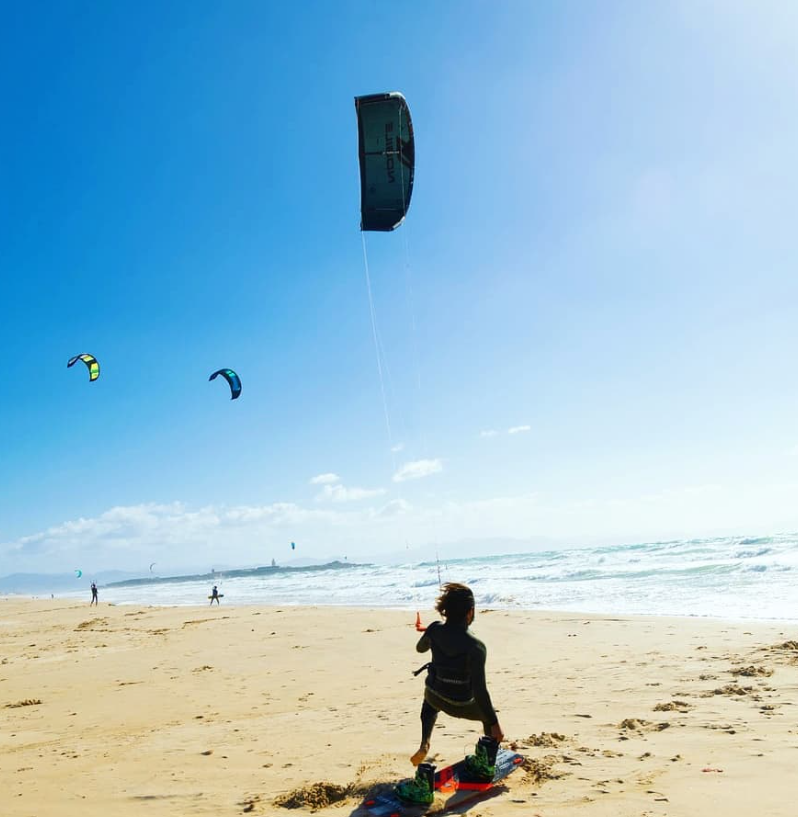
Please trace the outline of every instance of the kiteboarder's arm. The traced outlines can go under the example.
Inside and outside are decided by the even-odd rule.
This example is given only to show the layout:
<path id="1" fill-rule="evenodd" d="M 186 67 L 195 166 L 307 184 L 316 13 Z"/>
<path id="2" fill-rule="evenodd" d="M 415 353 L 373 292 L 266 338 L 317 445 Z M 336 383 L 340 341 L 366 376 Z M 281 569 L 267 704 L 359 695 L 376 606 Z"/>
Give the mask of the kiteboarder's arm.
<path id="1" fill-rule="evenodd" d="M 486 721 L 492 725 L 498 725 L 498 719 L 494 709 L 487 689 L 485 673 L 486 647 L 478 640 L 470 652 L 470 673 L 474 698 L 484 716 Z"/>
<path id="2" fill-rule="evenodd" d="M 435 627 L 441 624 L 438 620 L 428 625 L 425 631 L 417 643 L 416 648 L 417 652 L 422 653 L 431 649 L 431 642 L 429 638 L 429 633 L 434 630 Z"/>

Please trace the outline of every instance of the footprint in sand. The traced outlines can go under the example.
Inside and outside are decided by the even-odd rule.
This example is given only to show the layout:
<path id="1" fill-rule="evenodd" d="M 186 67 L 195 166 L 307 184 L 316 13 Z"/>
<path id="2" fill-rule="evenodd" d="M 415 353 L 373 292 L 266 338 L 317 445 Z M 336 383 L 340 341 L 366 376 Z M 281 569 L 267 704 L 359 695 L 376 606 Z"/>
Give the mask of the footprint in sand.
<path id="1" fill-rule="evenodd" d="M 623 730 L 640 732 L 647 731 L 662 731 L 670 727 L 670 723 L 666 722 L 653 723 L 643 719 L 633 718 L 626 718 L 617 727 Z"/>
<path id="2" fill-rule="evenodd" d="M 685 713 L 691 709 L 691 705 L 683 701 L 678 700 L 674 700 L 667 703 L 662 703 L 655 705 L 653 711 L 674 711 L 682 713 Z"/>
<path id="3" fill-rule="evenodd" d="M 774 670 L 763 666 L 758 666 L 750 665 L 748 666 L 731 670 L 731 674 L 736 676 L 753 677 L 769 677 L 773 675 Z"/>
<path id="4" fill-rule="evenodd" d="M 785 650 L 798 651 L 798 641 L 793 640 L 789 640 L 777 645 L 773 645 L 770 649 L 777 650 Z"/>
<path id="5" fill-rule="evenodd" d="M 311 811 L 326 807 L 345 799 L 352 792 L 352 786 L 342 786 L 325 781 L 300 788 L 278 797 L 273 801 L 275 805 L 290 809 L 309 807 Z"/>
<path id="6" fill-rule="evenodd" d="M 513 748 L 517 748 L 519 746 L 523 748 L 536 747 L 555 748 L 568 739 L 563 735 L 556 733 L 543 732 L 538 735 L 534 733 L 528 737 L 517 742 Z"/>
<path id="7" fill-rule="evenodd" d="M 242 807 L 242 812 L 247 813 L 252 812 L 260 801 L 260 797 L 256 795 L 252 797 L 249 797 L 238 803 L 238 805 Z"/>
<path id="8" fill-rule="evenodd" d="M 723 687 L 714 689 L 710 692 L 705 693 L 700 697 L 711 697 L 715 695 L 720 695 L 736 697 L 745 696 L 750 696 L 753 700 L 758 700 L 758 696 L 754 692 L 753 687 L 749 686 L 743 687 L 737 684 L 728 684 Z"/>

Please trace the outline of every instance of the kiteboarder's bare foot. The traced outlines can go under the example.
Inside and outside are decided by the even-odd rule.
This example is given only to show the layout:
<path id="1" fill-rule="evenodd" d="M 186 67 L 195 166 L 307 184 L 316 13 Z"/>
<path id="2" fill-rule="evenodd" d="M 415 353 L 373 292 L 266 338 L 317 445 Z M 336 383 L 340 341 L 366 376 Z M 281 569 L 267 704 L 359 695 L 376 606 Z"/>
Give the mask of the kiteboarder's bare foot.
<path id="1" fill-rule="evenodd" d="M 427 741 L 427 743 L 422 743 L 419 748 L 418 751 L 411 756 L 411 763 L 416 766 L 423 762 L 429 751 L 430 745 Z"/>

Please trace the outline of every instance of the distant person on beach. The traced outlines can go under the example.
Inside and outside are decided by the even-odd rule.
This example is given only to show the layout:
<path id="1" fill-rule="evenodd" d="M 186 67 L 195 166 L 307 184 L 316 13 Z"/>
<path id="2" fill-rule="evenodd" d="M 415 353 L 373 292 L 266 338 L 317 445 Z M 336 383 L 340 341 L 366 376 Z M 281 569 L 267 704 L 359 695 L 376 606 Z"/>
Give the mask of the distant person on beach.
<path id="1" fill-rule="evenodd" d="M 411 761 L 417 768 L 415 779 L 398 784 L 396 791 L 401 798 L 410 802 L 428 804 L 433 801 L 435 765 L 423 762 L 429 752 L 432 733 L 439 711 L 456 718 L 482 722 L 484 736 L 478 740 L 474 754 L 466 756 L 468 771 L 478 779 L 493 780 L 498 747 L 504 736 L 486 686 L 485 667 L 487 651 L 485 645 L 468 630 L 475 613 L 474 596 L 469 587 L 458 583 L 446 583 L 434 608 L 445 617 L 445 622 L 433 621 L 426 629 L 416 646 L 418 652 L 432 651 L 432 661 L 419 670 L 428 669 L 421 712 L 422 733 L 420 747 L 411 757 Z"/>
<path id="2" fill-rule="evenodd" d="M 214 600 L 215 600 L 218 606 L 220 603 L 219 597 L 218 590 L 215 584 L 212 589 L 212 593 L 210 599 L 210 605 L 212 605 Z"/>
<path id="3" fill-rule="evenodd" d="M 96 584 L 93 581 L 91 585 L 92 599 L 90 603 L 90 607 L 93 604 L 98 605 L 98 590 Z"/>

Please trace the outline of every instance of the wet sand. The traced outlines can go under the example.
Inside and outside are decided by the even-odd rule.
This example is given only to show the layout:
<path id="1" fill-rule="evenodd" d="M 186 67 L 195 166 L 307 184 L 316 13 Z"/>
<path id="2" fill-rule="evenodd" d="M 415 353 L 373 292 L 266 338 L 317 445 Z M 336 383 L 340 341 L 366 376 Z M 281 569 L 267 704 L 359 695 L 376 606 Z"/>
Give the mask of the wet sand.
<path id="1" fill-rule="evenodd" d="M 3 817 L 290 814 L 351 815 L 367 793 L 413 773 L 408 756 L 417 748 L 423 677 L 411 675 L 426 659 L 415 652 L 415 614 L 400 611 L 294 607 L 143 608 L 0 598 L 0 775 Z M 794 817 L 798 735 L 798 625 L 479 610 L 473 629 L 488 644 L 488 685 L 508 740 L 529 759 L 494 796 L 472 805 L 465 813 L 475 817 L 694 817 L 698 815 Z M 478 725 L 440 715 L 430 758 L 441 766 L 460 759 L 478 738 Z M 431 611 L 420 611 L 425 623 L 433 618 Z"/>

